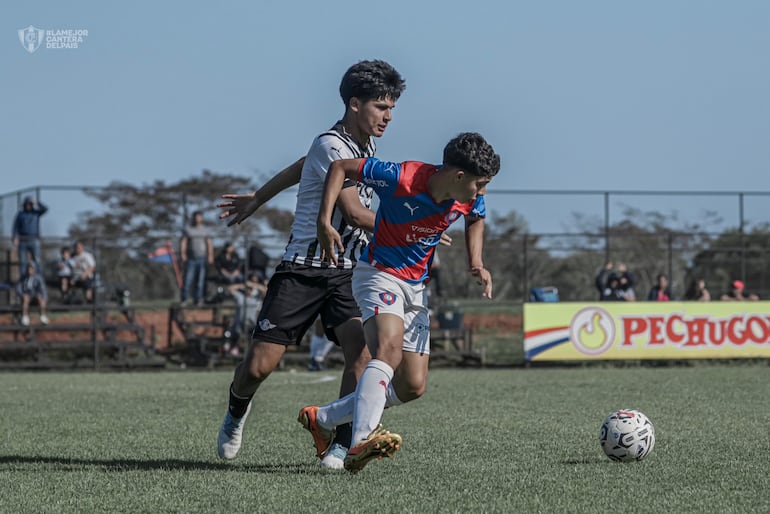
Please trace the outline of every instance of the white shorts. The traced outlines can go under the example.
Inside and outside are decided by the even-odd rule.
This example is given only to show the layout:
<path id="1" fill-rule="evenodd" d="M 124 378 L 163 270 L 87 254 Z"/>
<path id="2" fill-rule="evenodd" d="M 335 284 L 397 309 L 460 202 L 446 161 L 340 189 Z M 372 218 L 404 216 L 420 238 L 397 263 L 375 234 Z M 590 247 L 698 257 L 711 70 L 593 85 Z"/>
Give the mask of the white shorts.
<path id="1" fill-rule="evenodd" d="M 359 260 L 354 269 L 352 279 L 353 295 L 360 308 L 364 322 L 377 314 L 388 313 L 397 315 L 404 320 L 404 332 L 403 351 L 425 354 L 430 354 L 430 322 L 427 304 L 427 291 L 424 284 L 410 284 L 372 266 L 367 262 Z"/>

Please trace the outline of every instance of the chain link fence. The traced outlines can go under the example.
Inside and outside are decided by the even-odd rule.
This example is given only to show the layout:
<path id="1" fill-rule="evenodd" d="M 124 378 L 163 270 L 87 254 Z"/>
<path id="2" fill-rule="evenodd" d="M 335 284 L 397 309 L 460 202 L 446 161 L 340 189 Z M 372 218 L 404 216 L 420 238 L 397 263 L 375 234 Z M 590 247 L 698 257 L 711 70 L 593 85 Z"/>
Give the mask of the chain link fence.
<path id="1" fill-rule="evenodd" d="M 756 192 L 505 191 L 490 189 L 487 201 L 490 214 L 485 253 L 488 266 L 493 272 L 497 299 L 527 301 L 531 287 L 557 286 L 561 300 L 590 301 L 598 297 L 593 278 L 607 262 L 624 263 L 635 278 L 636 297 L 643 300 L 660 272 L 669 276 L 674 296 L 681 298 L 691 279 L 705 278 L 714 298 L 727 289 L 731 281 L 739 278 L 747 282 L 747 288 L 763 297 L 770 297 L 769 249 L 761 235 L 770 218 L 769 193 Z M 179 297 L 178 279 L 172 265 L 150 261 L 148 254 L 170 242 L 177 252 L 182 228 L 177 232 L 151 238 L 127 238 L 120 235 L 83 241 L 96 258 L 101 294 L 109 296 L 128 288 L 136 299 L 174 299 Z M 52 264 L 64 246 L 74 243 L 66 237 L 67 229 L 81 217 L 103 208 L 85 192 L 94 189 L 86 186 L 34 187 L 0 196 L 0 281 L 7 289 L 18 279 L 17 258 L 10 240 L 11 224 L 27 195 L 44 202 L 50 209 L 41 219 L 44 269 L 52 285 Z M 467 274 L 467 263 L 461 234 L 456 232 L 454 246 L 439 248 L 444 295 L 473 298 L 477 293 Z M 287 234 L 260 235 L 258 239 L 235 235 L 222 223 L 216 224 L 216 199 L 212 199 L 212 208 L 205 214 L 213 230 L 217 250 L 228 240 L 234 241 L 241 257 L 245 259 L 251 246 L 260 245 L 276 264 L 285 245 Z M 523 230 L 500 231 L 493 217 L 514 210 L 527 223 Z M 560 232 L 535 231 L 549 224 L 559 223 L 567 229 Z M 293 190 L 278 197 L 291 210 Z M 638 226 L 657 225 L 655 232 L 638 230 Z M 580 230 L 580 223 L 594 227 L 592 231 Z M 691 230 L 708 225 L 709 231 Z M 735 237 L 723 238 L 725 233 L 733 233 Z"/>

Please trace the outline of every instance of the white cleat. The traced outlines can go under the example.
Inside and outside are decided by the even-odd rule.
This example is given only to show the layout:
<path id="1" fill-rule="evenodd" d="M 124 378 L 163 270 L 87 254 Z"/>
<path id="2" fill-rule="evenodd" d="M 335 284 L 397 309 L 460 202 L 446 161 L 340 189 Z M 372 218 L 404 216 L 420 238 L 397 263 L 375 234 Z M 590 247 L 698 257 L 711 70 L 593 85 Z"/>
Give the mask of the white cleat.
<path id="1" fill-rule="evenodd" d="M 321 461 L 320 465 L 323 468 L 331 470 L 344 470 L 344 460 L 347 454 L 348 450 L 347 448 L 338 443 L 333 443 Z"/>
<path id="2" fill-rule="evenodd" d="M 232 417 L 228 409 L 218 435 L 218 456 L 223 459 L 230 460 L 234 459 L 237 455 L 241 447 L 243 430 L 247 418 L 251 409 L 251 404 L 250 402 L 243 417 L 239 418 Z"/>

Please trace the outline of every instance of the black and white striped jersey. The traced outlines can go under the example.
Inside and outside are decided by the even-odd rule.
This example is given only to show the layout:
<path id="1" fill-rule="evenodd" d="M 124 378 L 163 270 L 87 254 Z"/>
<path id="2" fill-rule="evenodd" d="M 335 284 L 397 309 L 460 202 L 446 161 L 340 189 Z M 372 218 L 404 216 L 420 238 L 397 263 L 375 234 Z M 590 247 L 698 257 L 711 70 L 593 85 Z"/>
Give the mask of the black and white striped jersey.
<path id="1" fill-rule="evenodd" d="M 317 267 L 330 266 L 320 260 L 321 249 L 317 239 L 317 218 L 322 198 L 326 175 L 333 161 L 343 159 L 368 158 L 374 155 L 376 148 L 372 137 L 366 148 L 361 147 L 344 129 L 340 121 L 334 127 L 318 136 L 313 142 L 307 154 L 302 171 L 293 223 L 290 237 L 282 260 Z M 344 255 L 339 255 L 340 268 L 352 269 L 369 241 L 365 230 L 347 225 L 339 209 L 335 208 L 332 219 L 333 224 L 341 236 L 344 248 Z M 344 187 L 357 187 L 360 200 L 365 207 L 370 208 L 373 195 L 373 189 L 346 179 Z"/>

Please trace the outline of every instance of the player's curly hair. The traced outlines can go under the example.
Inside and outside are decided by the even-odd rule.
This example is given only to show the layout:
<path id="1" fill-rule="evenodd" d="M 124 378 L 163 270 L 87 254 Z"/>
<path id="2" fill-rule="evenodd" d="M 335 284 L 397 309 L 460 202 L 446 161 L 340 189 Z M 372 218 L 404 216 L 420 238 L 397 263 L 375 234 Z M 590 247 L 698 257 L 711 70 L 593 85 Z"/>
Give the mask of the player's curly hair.
<path id="1" fill-rule="evenodd" d="M 375 99 L 386 98 L 397 101 L 406 88 L 405 81 L 395 68 L 386 62 L 381 60 L 365 61 L 352 65 L 344 75 L 341 81 L 339 89 L 340 95 L 346 107 L 348 106 L 351 98 L 355 97 L 364 102 Z"/>
<path id="2" fill-rule="evenodd" d="M 494 177 L 500 169 L 500 158 L 491 145 L 478 133 L 467 132 L 459 134 L 446 145 L 443 155 L 443 161 L 444 165 L 455 167 L 480 177 Z"/>

